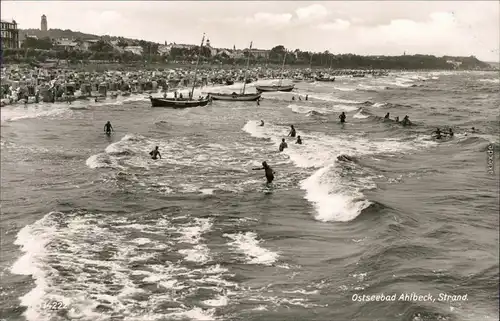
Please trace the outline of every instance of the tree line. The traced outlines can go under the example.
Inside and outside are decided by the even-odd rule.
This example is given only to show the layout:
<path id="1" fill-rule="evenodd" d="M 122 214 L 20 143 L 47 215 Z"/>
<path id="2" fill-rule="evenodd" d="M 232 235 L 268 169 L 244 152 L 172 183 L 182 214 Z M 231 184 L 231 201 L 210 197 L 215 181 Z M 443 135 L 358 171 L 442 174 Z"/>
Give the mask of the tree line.
<path id="1" fill-rule="evenodd" d="M 223 64 L 242 65 L 246 63 L 249 53 L 251 65 L 273 64 L 280 65 L 286 56 L 286 65 L 322 68 L 357 69 L 407 69 L 411 70 L 420 69 L 489 69 L 489 65 L 472 56 L 468 57 L 438 57 L 431 55 L 374 56 L 363 56 L 352 54 L 333 54 L 328 51 L 317 53 L 298 50 L 287 50 L 282 44 L 271 49 L 266 56 L 254 55 L 246 49 L 240 57 L 233 57 L 223 52 L 212 57 L 210 48 L 202 47 L 200 57 L 202 62 L 217 64 Z M 26 38 L 20 49 L 4 49 L 2 53 L 3 63 L 44 62 L 49 59 L 63 59 L 73 63 L 91 60 L 103 60 L 124 63 L 144 61 L 152 63 L 173 62 L 195 62 L 200 52 L 200 47 L 184 48 L 172 48 L 167 56 L 163 56 L 158 53 L 159 44 L 140 40 L 134 43 L 142 48 L 143 55 L 138 55 L 128 51 L 118 50 L 107 41 L 100 40 L 90 45 L 88 50 L 69 50 L 59 49 L 48 36 L 41 38 Z M 123 38 L 118 38 L 116 46 L 123 49 L 131 43 Z M 459 61 L 460 65 L 451 64 L 448 60 Z"/>

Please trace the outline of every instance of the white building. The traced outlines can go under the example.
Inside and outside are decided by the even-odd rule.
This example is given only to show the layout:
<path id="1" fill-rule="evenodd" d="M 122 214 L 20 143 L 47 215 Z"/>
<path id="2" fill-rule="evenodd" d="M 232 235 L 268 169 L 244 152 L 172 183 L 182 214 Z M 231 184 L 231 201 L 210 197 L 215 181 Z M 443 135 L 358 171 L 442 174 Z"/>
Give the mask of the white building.
<path id="1" fill-rule="evenodd" d="M 141 55 L 143 54 L 143 48 L 140 46 L 128 46 L 124 48 L 124 51 L 134 53 L 132 54 Z"/>
<path id="2" fill-rule="evenodd" d="M 54 46 L 65 50 L 70 50 L 77 49 L 79 44 L 74 41 L 66 38 L 61 38 L 55 40 Z"/>

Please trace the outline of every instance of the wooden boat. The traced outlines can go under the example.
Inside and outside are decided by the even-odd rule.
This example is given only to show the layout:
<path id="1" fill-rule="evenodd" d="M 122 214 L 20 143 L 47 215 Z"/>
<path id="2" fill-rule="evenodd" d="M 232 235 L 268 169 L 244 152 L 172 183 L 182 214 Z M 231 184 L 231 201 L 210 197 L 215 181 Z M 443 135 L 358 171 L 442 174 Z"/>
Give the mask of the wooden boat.
<path id="1" fill-rule="evenodd" d="M 259 100 L 261 96 L 260 92 L 249 94 L 245 94 L 246 84 L 249 84 L 247 77 L 249 61 L 251 55 L 249 52 L 247 60 L 247 65 L 245 73 L 243 80 L 244 84 L 241 93 L 234 92 L 230 94 L 226 93 L 209 93 L 209 95 L 213 100 L 232 101 L 255 101 Z M 252 47 L 252 41 L 249 48 L 250 51 Z"/>
<path id="2" fill-rule="evenodd" d="M 261 93 L 243 94 L 231 93 L 233 94 L 209 93 L 210 97 L 214 100 L 231 101 L 256 101 L 261 98 Z"/>
<path id="3" fill-rule="evenodd" d="M 273 92 L 277 91 L 284 92 L 291 92 L 294 88 L 295 85 L 293 84 L 291 85 L 276 85 L 260 86 L 256 86 L 257 91 L 262 92 Z"/>
<path id="4" fill-rule="evenodd" d="M 209 103 L 210 99 L 206 98 L 199 100 L 182 99 L 164 98 L 160 98 L 150 97 L 151 102 L 153 107 L 159 107 L 180 108 L 184 108 L 201 107 L 205 106 Z"/>
<path id="5" fill-rule="evenodd" d="M 324 82 L 333 82 L 335 81 L 335 77 L 330 78 L 328 77 L 329 78 L 325 77 L 315 77 L 316 82 L 317 81 Z"/>
<path id="6" fill-rule="evenodd" d="M 283 73 L 285 63 L 286 59 L 286 55 L 287 53 L 285 52 L 281 71 L 280 80 L 278 85 L 256 85 L 256 90 L 259 92 L 274 92 L 278 91 L 283 92 L 291 92 L 294 88 L 295 84 L 287 85 L 282 85 Z"/>
<path id="7" fill-rule="evenodd" d="M 176 98 L 178 99 L 172 98 L 156 98 L 150 96 L 152 107 L 182 108 L 202 107 L 207 105 L 210 101 L 209 97 L 202 98 L 198 100 L 195 100 L 191 98 Z M 196 84 L 199 62 L 201 54 L 201 50 L 204 42 L 205 33 L 203 36 L 200 47 L 200 51 L 198 55 L 195 71 L 193 85 L 190 93 L 190 97 L 193 97 L 193 95 Z"/>

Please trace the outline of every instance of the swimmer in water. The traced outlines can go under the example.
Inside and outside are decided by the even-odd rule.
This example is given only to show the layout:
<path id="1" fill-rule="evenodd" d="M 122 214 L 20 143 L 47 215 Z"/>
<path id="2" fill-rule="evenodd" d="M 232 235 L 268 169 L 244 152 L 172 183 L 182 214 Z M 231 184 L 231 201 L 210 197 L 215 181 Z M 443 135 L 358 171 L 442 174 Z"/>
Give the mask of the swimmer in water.
<path id="1" fill-rule="evenodd" d="M 296 131 L 293 125 L 291 125 L 291 129 L 288 135 L 288 136 L 293 137 L 297 136 L 296 135 Z"/>
<path id="2" fill-rule="evenodd" d="M 389 112 L 385 115 L 384 119 L 389 119 L 390 117 L 389 118 L 390 113 Z"/>
<path id="3" fill-rule="evenodd" d="M 307 102 L 308 98 L 308 95 L 306 95 L 305 99 Z"/>
<path id="4" fill-rule="evenodd" d="M 262 119 L 261 122 L 259 126 L 264 126 L 264 121 Z"/>
<path id="5" fill-rule="evenodd" d="M 302 144 L 301 136 L 299 136 L 301 135 L 297 136 L 297 139 L 296 144 Z"/>
<path id="6" fill-rule="evenodd" d="M 399 122 L 399 116 L 396 116 L 395 119 L 396 122 Z"/>
<path id="7" fill-rule="evenodd" d="M 453 137 L 454 135 L 452 128 L 449 128 L 449 129 L 448 133 L 447 133 L 449 137 Z"/>
<path id="8" fill-rule="evenodd" d="M 435 138 L 437 139 L 441 139 L 442 137 L 441 133 L 442 135 L 442 133 L 438 127 L 436 130 L 437 131 L 432 132 L 436 134 Z"/>
<path id="9" fill-rule="evenodd" d="M 112 130 L 113 132 L 114 130 L 110 122 L 111 121 L 107 121 L 107 122 L 104 126 L 104 130 L 106 134 L 110 135 Z"/>
<path id="10" fill-rule="evenodd" d="M 342 112 L 340 116 L 339 117 L 341 123 L 345 123 L 345 121 L 346 117 L 345 112 Z"/>
<path id="11" fill-rule="evenodd" d="M 288 147 L 287 143 L 286 143 L 284 138 L 283 137 L 281 144 L 279 146 L 279 151 L 281 152 L 286 148 Z"/>
<path id="12" fill-rule="evenodd" d="M 267 184 L 271 184 L 274 179 L 274 175 L 275 173 L 272 169 L 267 163 L 268 162 L 264 161 L 262 163 L 262 167 L 254 168 L 251 170 L 259 170 L 264 169 L 265 171 L 265 175 L 267 180 Z"/>
<path id="13" fill-rule="evenodd" d="M 154 150 L 150 152 L 150 154 L 152 157 L 152 159 L 156 160 L 159 155 L 160 160 L 162 158 L 160 152 L 159 153 L 159 148 L 157 145 Z"/>

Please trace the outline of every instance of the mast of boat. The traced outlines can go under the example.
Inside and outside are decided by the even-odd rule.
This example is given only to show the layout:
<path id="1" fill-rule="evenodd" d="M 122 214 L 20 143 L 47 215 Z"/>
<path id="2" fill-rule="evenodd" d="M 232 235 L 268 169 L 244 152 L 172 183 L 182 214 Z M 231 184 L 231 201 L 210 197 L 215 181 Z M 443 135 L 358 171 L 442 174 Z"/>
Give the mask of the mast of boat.
<path id="1" fill-rule="evenodd" d="M 191 99 L 193 99 L 194 91 L 196 84 L 198 68 L 200 57 L 202 53 L 202 48 L 204 41 L 205 34 L 203 34 L 202 40 L 200 45 L 200 49 L 198 55 L 197 61 L 195 69 L 195 73 L 194 77 L 193 86 L 191 92 Z"/>
<path id="2" fill-rule="evenodd" d="M 283 61 L 281 71 L 279 86 L 283 85 L 282 84 L 283 75 L 285 62 L 287 53 L 286 49 L 285 48 L 285 52 Z"/>
<path id="3" fill-rule="evenodd" d="M 246 83 L 248 70 L 252 46 L 253 41 L 251 41 L 248 53 L 247 62 L 247 64 L 244 77 L 244 84 L 242 92 L 243 96 L 245 93 Z"/>

